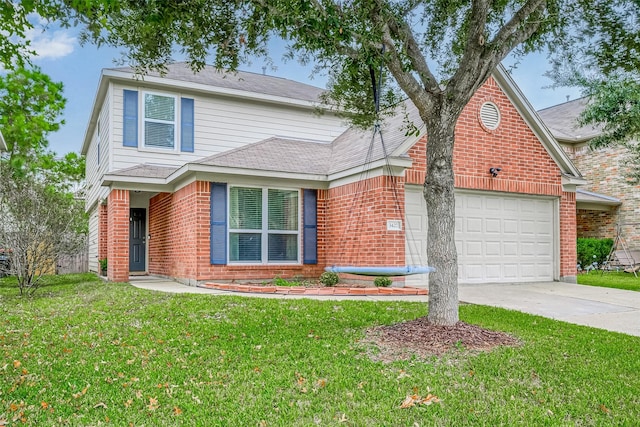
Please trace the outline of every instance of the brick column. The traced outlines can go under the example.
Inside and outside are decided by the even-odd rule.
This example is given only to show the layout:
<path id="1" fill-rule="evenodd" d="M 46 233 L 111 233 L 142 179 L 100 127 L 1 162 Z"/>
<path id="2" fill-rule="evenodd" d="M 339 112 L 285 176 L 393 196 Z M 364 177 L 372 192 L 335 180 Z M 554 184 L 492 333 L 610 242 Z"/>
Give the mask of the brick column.
<path id="1" fill-rule="evenodd" d="M 125 190 L 112 190 L 108 197 L 107 212 L 107 249 L 108 269 L 107 276 L 110 281 L 127 282 L 129 277 L 129 218 L 130 214 L 129 191 Z"/>
<path id="2" fill-rule="evenodd" d="M 107 205 L 100 204 L 98 208 L 98 260 L 102 259 L 107 257 L 107 244 L 108 222 L 108 212 Z"/>
<path id="3" fill-rule="evenodd" d="M 576 237 L 577 239 L 576 216 L 576 192 L 563 192 L 560 202 L 560 280 L 565 282 L 576 283 L 577 248 Z"/>

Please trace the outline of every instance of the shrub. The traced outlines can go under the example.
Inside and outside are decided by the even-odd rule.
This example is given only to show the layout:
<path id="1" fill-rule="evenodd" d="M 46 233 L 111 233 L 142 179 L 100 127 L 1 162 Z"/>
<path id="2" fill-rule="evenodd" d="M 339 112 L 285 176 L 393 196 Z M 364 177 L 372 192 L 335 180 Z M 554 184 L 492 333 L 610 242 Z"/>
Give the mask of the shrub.
<path id="1" fill-rule="evenodd" d="M 379 276 L 374 279 L 374 285 L 378 287 L 388 287 L 392 284 L 392 280 L 388 277 L 384 276 Z"/>
<path id="2" fill-rule="evenodd" d="M 581 265 L 583 269 L 595 262 L 599 264 L 605 262 L 613 246 L 613 239 L 607 238 L 603 239 L 591 238 L 577 238 L 577 253 L 578 263 Z"/>
<path id="3" fill-rule="evenodd" d="M 330 287 L 335 286 L 339 281 L 339 277 L 337 273 L 331 272 L 326 272 L 322 273 L 319 279 L 320 283 L 321 283 L 325 286 Z"/>

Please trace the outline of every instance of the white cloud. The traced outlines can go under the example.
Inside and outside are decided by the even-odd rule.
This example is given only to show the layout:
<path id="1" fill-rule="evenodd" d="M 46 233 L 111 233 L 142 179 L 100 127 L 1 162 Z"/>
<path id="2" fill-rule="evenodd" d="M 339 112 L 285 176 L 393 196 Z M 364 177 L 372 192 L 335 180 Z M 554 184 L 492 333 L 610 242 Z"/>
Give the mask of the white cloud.
<path id="1" fill-rule="evenodd" d="M 71 36 L 70 32 L 63 30 L 52 31 L 48 30 L 43 31 L 34 29 L 28 32 L 27 37 L 31 43 L 31 49 L 37 53 L 36 59 L 58 59 L 70 55 L 74 50 L 77 40 L 75 37 Z"/>

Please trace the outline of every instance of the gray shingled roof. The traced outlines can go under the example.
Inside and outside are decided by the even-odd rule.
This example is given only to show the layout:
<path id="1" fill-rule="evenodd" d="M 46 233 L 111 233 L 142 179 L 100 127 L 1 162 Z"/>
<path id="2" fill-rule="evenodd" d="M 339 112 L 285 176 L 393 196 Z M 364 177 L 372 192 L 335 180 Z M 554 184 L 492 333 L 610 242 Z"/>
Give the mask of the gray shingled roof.
<path id="1" fill-rule="evenodd" d="M 128 177 L 133 177 L 156 178 L 165 179 L 179 168 L 175 167 L 149 164 L 141 164 L 128 168 L 119 170 L 109 173 L 109 175 Z"/>
<path id="2" fill-rule="evenodd" d="M 333 148 L 332 152 L 331 167 L 328 172 L 335 173 L 365 164 L 367 155 L 371 142 L 373 130 L 363 130 L 352 127 L 339 136 L 332 144 Z M 424 125 L 413 102 L 407 101 L 398 107 L 393 115 L 385 119 L 381 127 L 387 157 L 395 152 L 401 144 L 407 140 L 406 131 L 406 121 L 410 121 L 420 128 Z M 375 161 L 384 159 L 385 155 L 379 135 L 376 135 L 371 155 L 369 161 Z"/>
<path id="3" fill-rule="evenodd" d="M 220 70 L 212 66 L 206 66 L 196 74 L 195 74 L 184 61 L 166 65 L 168 71 L 163 75 L 156 71 L 149 71 L 146 75 L 179 81 L 195 83 L 217 87 L 288 98 L 312 102 L 319 102 L 319 96 L 325 91 L 321 88 L 283 78 L 272 76 L 240 71 L 233 73 Z M 130 67 L 111 68 L 111 70 L 134 73 L 134 69 Z"/>
<path id="4" fill-rule="evenodd" d="M 295 173 L 327 174 L 331 157 L 331 145 L 327 143 L 297 140 L 274 137 L 215 155 L 196 162 L 198 164 L 215 166 Z"/>
<path id="5" fill-rule="evenodd" d="M 600 129 L 591 125 L 585 126 L 578 126 L 577 121 L 578 117 L 586 107 L 588 103 L 588 98 L 581 98 L 554 106 L 538 111 L 539 116 L 557 140 L 565 142 L 583 142 L 593 138 L 601 133 Z"/>

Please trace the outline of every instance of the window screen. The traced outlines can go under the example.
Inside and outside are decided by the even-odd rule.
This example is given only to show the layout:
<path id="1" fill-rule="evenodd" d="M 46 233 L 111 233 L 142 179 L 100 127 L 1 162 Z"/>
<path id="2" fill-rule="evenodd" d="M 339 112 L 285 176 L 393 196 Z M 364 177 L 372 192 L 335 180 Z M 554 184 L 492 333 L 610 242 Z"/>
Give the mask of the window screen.
<path id="1" fill-rule="evenodd" d="M 146 93 L 144 97 L 144 128 L 145 146 L 151 147 L 168 148 L 175 148 L 175 142 L 176 101 L 174 97 L 151 94 Z"/>

